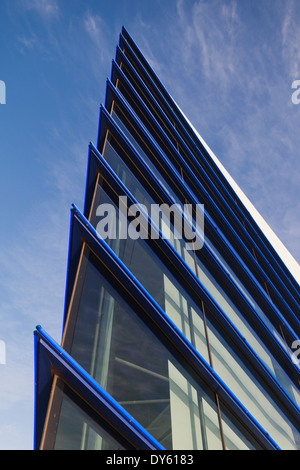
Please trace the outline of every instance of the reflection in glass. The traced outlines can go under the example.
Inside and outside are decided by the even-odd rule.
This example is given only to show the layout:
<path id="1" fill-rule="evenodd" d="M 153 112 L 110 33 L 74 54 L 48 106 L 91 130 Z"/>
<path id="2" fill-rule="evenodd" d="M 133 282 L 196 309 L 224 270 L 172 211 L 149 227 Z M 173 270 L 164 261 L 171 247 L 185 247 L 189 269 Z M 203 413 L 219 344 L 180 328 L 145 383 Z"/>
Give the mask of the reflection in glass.
<path id="1" fill-rule="evenodd" d="M 66 394 L 62 392 L 63 393 L 60 411 L 60 417 L 57 429 L 54 450 L 123 450 L 123 447 L 97 423 L 76 403 Z M 56 390 L 56 393 L 60 393 L 60 390 Z"/>
<path id="2" fill-rule="evenodd" d="M 192 379 L 178 362 L 100 273 L 101 272 L 84 256 L 85 276 L 74 333 L 69 329 L 68 334 L 73 336 L 72 355 L 129 413 L 167 449 L 221 449 L 222 447 L 216 403 L 199 384 Z M 243 437 L 244 447 L 253 448 L 247 439 Z M 230 427 L 232 433 L 234 428 Z"/>
<path id="3" fill-rule="evenodd" d="M 237 355 L 227 342 L 226 344 L 223 338 L 219 331 L 212 325 L 210 321 L 207 321 L 214 369 L 218 374 L 231 389 L 240 401 L 281 448 L 287 450 L 298 450 L 300 447 L 300 439 L 299 432 L 287 418 L 281 409 L 271 398 L 264 387 L 254 376 L 244 363 L 242 359 Z"/>
<path id="4" fill-rule="evenodd" d="M 160 173 L 153 164 L 146 154 L 131 135 L 126 127 L 115 111 L 113 111 L 112 116 L 115 121 L 131 143 L 137 151 L 140 156 L 147 165 L 148 165 L 152 172 L 169 195 L 177 204 L 181 204 L 181 202 L 165 180 Z"/>

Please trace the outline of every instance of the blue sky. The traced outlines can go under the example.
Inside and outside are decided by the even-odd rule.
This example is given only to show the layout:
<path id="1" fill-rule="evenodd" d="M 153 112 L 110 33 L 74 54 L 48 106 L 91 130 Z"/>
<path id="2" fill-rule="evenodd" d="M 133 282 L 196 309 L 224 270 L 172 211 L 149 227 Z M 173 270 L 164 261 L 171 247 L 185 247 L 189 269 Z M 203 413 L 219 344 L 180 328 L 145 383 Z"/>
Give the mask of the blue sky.
<path id="1" fill-rule="evenodd" d="M 33 331 L 37 323 L 60 342 L 64 300 L 71 203 L 83 208 L 86 175 L 88 143 L 96 141 L 100 103 L 104 102 L 106 77 L 110 76 L 111 64 L 121 27 L 125 26 L 179 106 L 247 196 L 298 262 L 300 258 L 300 154 L 300 106 L 292 103 L 292 82 L 300 78 L 300 2 L 296 0 L 254 0 L 248 1 L 211 0 L 0 0 L 0 79 L 6 83 L 6 105 L 0 105 L 0 203 L 1 214 L 0 247 L 0 340 L 6 343 L 6 365 L 0 365 L 0 449 L 31 449 L 33 440 Z"/>

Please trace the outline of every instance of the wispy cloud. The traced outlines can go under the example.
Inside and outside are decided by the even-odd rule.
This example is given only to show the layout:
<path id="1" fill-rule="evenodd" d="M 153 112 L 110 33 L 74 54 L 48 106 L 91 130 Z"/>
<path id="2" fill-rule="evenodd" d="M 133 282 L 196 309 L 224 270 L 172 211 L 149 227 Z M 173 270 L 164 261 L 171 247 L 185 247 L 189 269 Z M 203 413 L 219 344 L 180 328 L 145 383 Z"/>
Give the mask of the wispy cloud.
<path id="1" fill-rule="evenodd" d="M 31 49 L 37 45 L 38 43 L 38 38 L 36 34 L 33 33 L 29 36 L 30 35 L 26 36 L 23 35 L 18 37 L 18 39 L 22 48 L 27 49 Z"/>
<path id="2" fill-rule="evenodd" d="M 185 65 L 190 72 L 201 70 L 202 76 L 216 83 L 218 82 L 221 88 L 229 83 L 232 79 L 238 65 L 238 60 L 235 47 L 236 43 L 235 39 L 239 31 L 240 21 L 236 9 L 236 2 L 220 5 L 220 3 L 213 2 L 209 4 L 205 2 L 195 2 L 191 10 L 187 10 L 183 0 L 177 0 L 177 14 L 178 14 L 180 37 L 178 34 L 177 44 Z"/>
<path id="3" fill-rule="evenodd" d="M 300 57 L 300 33 L 297 25 L 300 9 L 295 1 L 276 2 L 276 8 L 272 9 L 273 2 L 267 1 L 255 6 L 233 0 L 226 2 L 218 0 L 193 2 L 188 9 L 185 0 L 177 0 L 172 16 L 172 20 L 167 23 L 162 36 L 162 30 L 153 31 L 150 42 L 147 28 L 141 25 L 140 41 L 148 57 L 162 57 L 159 63 L 154 63 L 155 69 L 175 100 L 252 202 L 286 245 L 292 250 L 295 257 L 300 259 L 300 252 L 294 241 L 300 236 L 298 224 L 293 220 L 292 213 L 297 221 L 300 217 L 299 207 L 293 203 L 299 198 L 300 176 L 297 150 L 300 145 L 297 110 L 291 103 L 291 76 L 297 74 Z M 165 45 L 163 52 L 158 54 L 162 41 Z"/>
<path id="4" fill-rule="evenodd" d="M 286 8 L 282 23 L 282 46 L 283 58 L 285 63 L 288 68 L 288 71 L 292 79 L 299 78 L 300 74 L 300 35 L 298 19 L 297 10 L 299 11 L 299 5 L 293 0 L 289 0 L 286 5 Z"/>
<path id="5" fill-rule="evenodd" d="M 83 19 L 85 28 L 88 33 L 91 37 L 98 45 L 101 43 L 102 37 L 102 29 L 104 25 L 104 21 L 102 19 L 100 15 L 96 14 L 92 15 L 90 11 L 88 11 Z"/>
<path id="6" fill-rule="evenodd" d="M 31 10 L 36 12 L 44 19 L 51 20 L 58 17 L 59 13 L 59 7 L 57 1 L 58 0 L 22 0 L 22 6 L 27 10 Z"/>
<path id="7" fill-rule="evenodd" d="M 108 46 L 111 33 L 107 27 L 107 25 L 100 15 L 92 13 L 88 9 L 83 19 L 83 23 L 84 29 L 90 38 L 96 51 L 96 55 L 93 57 L 97 57 L 98 68 L 99 66 L 99 61 L 105 61 L 111 59 L 111 52 Z M 92 52 L 95 53 L 95 50 Z"/>

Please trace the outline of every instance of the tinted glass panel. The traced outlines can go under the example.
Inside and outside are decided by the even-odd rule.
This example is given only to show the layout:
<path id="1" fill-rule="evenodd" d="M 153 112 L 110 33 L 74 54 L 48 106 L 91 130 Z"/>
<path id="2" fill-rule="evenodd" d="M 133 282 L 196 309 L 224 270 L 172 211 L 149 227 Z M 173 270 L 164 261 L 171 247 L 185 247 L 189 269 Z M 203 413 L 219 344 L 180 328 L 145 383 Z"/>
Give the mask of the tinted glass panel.
<path id="1" fill-rule="evenodd" d="M 63 395 L 60 398 L 61 402 L 60 413 L 56 436 L 54 450 L 123 450 L 124 448 L 109 434 L 97 423 L 74 401 L 66 394 L 61 391 L 60 387 L 56 389 L 55 393 Z"/>

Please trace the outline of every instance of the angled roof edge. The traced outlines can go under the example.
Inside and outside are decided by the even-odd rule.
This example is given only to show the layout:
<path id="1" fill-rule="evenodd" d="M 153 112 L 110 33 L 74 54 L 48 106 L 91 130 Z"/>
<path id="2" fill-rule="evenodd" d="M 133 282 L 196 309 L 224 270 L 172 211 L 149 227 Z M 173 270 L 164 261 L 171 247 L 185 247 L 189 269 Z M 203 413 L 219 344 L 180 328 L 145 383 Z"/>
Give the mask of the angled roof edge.
<path id="1" fill-rule="evenodd" d="M 274 232 L 248 198 L 241 189 L 222 164 L 198 132 L 193 125 L 180 108 L 177 103 L 173 100 L 178 109 L 189 124 L 207 151 L 218 166 L 221 171 L 240 199 L 255 221 L 259 226 L 273 247 L 296 281 L 300 286 L 300 266 L 285 246 Z"/>

